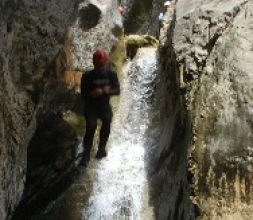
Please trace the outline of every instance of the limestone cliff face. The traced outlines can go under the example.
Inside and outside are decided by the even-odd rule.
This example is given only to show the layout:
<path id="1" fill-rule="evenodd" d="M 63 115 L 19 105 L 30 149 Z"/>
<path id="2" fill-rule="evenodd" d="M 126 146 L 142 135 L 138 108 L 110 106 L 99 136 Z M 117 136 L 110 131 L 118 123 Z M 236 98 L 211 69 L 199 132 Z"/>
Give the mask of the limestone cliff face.
<path id="1" fill-rule="evenodd" d="M 165 11 L 165 19 L 160 38 L 160 51 L 161 73 L 157 89 L 157 105 L 160 110 L 159 117 L 155 117 L 150 132 L 158 131 L 152 159 L 146 163 L 150 169 L 148 173 L 152 184 L 151 201 L 154 205 L 157 219 L 195 219 L 197 215 L 202 219 L 251 219 L 253 211 L 252 197 L 253 193 L 253 100 L 253 79 L 252 75 L 253 43 L 253 4 L 251 0 L 192 0 L 171 0 L 168 7 L 163 7 L 163 0 L 145 0 L 139 1 L 125 0 L 126 12 L 124 19 L 127 32 L 131 33 L 135 32 L 156 34 L 158 24 L 157 17 L 159 13 Z M 117 38 L 122 33 L 120 16 L 116 9 L 116 1 L 78 0 L 43 1 L 21 0 L 1 0 L 0 5 L 0 66 L 1 70 L 0 85 L 0 219 L 9 219 L 21 198 L 26 180 L 28 178 L 23 204 L 26 208 L 49 189 L 38 190 L 38 182 L 44 180 L 43 185 L 53 189 L 68 168 L 72 166 L 75 155 L 73 149 L 76 139 L 76 135 L 71 128 L 62 121 L 61 113 L 69 108 L 76 108 L 72 104 L 79 98 L 75 91 L 69 89 L 78 88 L 81 72 L 92 64 L 91 55 L 95 48 L 111 49 Z M 30 172 L 26 175 L 27 163 L 27 147 L 30 154 L 28 160 Z M 67 141 L 60 139 L 67 134 L 71 136 Z M 51 121 L 55 125 L 48 135 Z M 64 154 L 65 161 L 60 160 Z M 38 114 L 41 120 L 36 121 Z M 57 144 L 50 142 L 56 140 Z"/>
<path id="2" fill-rule="evenodd" d="M 79 69 L 84 70 L 92 67 L 92 55 L 95 49 L 98 48 L 103 49 L 107 51 L 111 51 L 112 46 L 115 45 L 118 39 L 123 33 L 121 16 L 117 10 L 117 1 L 101 1 L 91 0 L 80 3 L 78 11 L 79 13 L 78 19 L 71 29 L 72 39 L 73 39 L 72 46 L 72 51 L 73 69 Z"/>
<path id="3" fill-rule="evenodd" d="M 181 90 L 179 84 L 179 75 L 177 59 L 172 41 L 173 39 L 173 30 L 176 24 L 175 15 L 176 1 L 171 1 L 170 7 L 164 8 L 166 11 L 165 18 L 166 20 L 161 31 L 159 51 L 160 69 L 160 76 L 157 83 L 157 87 L 155 95 L 156 99 L 156 105 L 159 110 L 159 114 L 150 128 L 150 132 L 155 132 L 158 128 L 157 141 L 154 145 L 154 147 L 149 165 L 149 172 L 151 188 L 151 201 L 154 206 L 156 218 L 160 220 L 167 219 L 195 219 L 195 209 L 194 205 L 190 199 L 190 190 L 187 167 L 187 150 L 188 144 L 191 140 L 191 133 L 190 120 L 184 107 L 184 100 L 181 94 Z"/>
<path id="4" fill-rule="evenodd" d="M 253 92 L 252 87 L 253 78 L 252 73 L 253 66 L 251 61 L 253 56 L 252 46 L 253 42 L 252 36 L 253 6 L 252 1 L 194 1 L 190 3 L 184 0 L 178 1 L 171 1 L 172 5 L 167 8 L 166 19 L 161 34 L 161 55 L 169 79 L 169 86 L 176 86 L 174 92 L 177 101 L 171 106 L 177 106 L 176 102 L 181 104 L 181 108 L 186 109 L 180 119 L 186 119 L 189 128 L 187 132 L 190 138 L 188 142 L 188 156 L 190 173 L 188 179 L 191 183 L 191 198 L 198 208 L 198 214 L 203 219 L 229 219 L 233 218 L 244 219 L 252 219 L 252 152 L 253 148 L 252 109 Z M 179 141 L 175 149 L 181 146 Z M 180 219 L 179 215 L 173 219 Z M 174 70 L 171 66 L 175 66 Z"/>
<path id="5" fill-rule="evenodd" d="M 38 1 L 24 0 L 20 1 L 12 0 L 2 0 L 0 4 L 1 27 L 0 40 L 0 65 L 1 69 L 0 88 L 0 191 L 0 219 L 10 218 L 22 195 L 26 178 L 27 156 L 27 148 L 37 126 L 37 113 L 40 112 L 40 118 L 49 111 L 60 110 L 52 108 L 57 101 L 57 93 L 63 94 L 65 88 L 62 84 L 67 71 L 72 71 L 76 68 L 91 66 L 91 53 L 97 46 L 109 50 L 115 42 L 116 36 L 121 33 L 120 20 L 116 19 L 117 13 L 115 4 L 110 2 L 107 6 L 95 1 L 64 0 L 58 1 Z M 48 148 L 46 142 L 37 146 L 36 141 L 31 143 L 32 152 L 37 152 L 35 147 Z M 41 160 L 40 155 L 36 153 L 35 158 Z M 108 18 L 109 14 L 113 19 L 111 24 Z M 58 174 L 54 172 L 51 177 Z M 101 22 L 105 19 L 109 22 Z M 91 17 L 95 19 L 86 19 Z"/>
<path id="6" fill-rule="evenodd" d="M 140 1 L 134 0 L 121 0 L 123 6 L 124 4 L 125 8 L 125 12 L 123 16 L 125 32 L 128 34 L 134 34 L 132 33 L 139 34 L 147 34 L 155 36 L 157 35 L 158 28 L 159 24 L 159 20 L 158 19 L 159 13 L 163 12 L 164 8 L 163 6 L 165 1 L 161 0 L 138 0 Z"/>
<path id="7" fill-rule="evenodd" d="M 56 1 L 36 2 L 27 0 L 23 1 L 6 1 L 2 0 L 0 4 L 1 15 L 0 54 L 1 71 L 0 88 L 0 97 L 1 101 L 0 108 L 0 122 L 1 126 L 0 135 L 0 177 L 0 218 L 4 219 L 10 216 L 21 197 L 25 181 L 26 167 L 26 152 L 28 144 L 34 132 L 36 126 L 36 122 L 35 118 L 46 78 L 45 71 L 50 62 L 63 44 L 67 29 L 73 19 L 77 1 L 67 1 L 69 0 Z"/>

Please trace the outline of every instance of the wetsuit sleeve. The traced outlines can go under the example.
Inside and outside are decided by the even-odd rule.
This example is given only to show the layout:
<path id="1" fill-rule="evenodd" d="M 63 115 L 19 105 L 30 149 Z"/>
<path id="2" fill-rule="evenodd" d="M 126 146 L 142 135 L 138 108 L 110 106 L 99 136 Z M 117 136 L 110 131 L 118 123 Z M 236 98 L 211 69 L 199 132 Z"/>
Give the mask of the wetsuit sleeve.
<path id="1" fill-rule="evenodd" d="M 86 73 L 82 75 L 81 82 L 81 96 L 83 100 L 87 100 L 87 99 L 89 96 L 89 91 L 90 91 L 88 79 L 88 73 Z"/>
<path id="2" fill-rule="evenodd" d="M 119 95 L 120 93 L 120 86 L 118 78 L 116 73 L 115 72 L 111 72 L 110 82 L 111 86 L 110 95 Z"/>

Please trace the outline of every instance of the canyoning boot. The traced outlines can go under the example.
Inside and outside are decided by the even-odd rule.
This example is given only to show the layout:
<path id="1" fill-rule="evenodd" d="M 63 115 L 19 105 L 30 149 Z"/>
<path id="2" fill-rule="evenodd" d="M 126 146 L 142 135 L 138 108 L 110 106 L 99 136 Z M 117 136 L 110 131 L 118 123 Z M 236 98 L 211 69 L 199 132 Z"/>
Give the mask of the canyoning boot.
<path id="1" fill-rule="evenodd" d="M 98 159 L 102 159 L 102 158 L 107 156 L 107 152 L 106 152 L 105 148 L 99 148 L 97 152 L 96 157 Z"/>

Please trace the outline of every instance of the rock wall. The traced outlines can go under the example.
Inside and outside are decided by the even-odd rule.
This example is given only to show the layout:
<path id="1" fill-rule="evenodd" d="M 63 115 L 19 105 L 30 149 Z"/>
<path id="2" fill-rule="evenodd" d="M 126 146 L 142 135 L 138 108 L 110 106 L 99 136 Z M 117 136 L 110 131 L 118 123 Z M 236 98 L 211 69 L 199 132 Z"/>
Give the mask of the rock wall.
<path id="1" fill-rule="evenodd" d="M 147 161 L 148 173 L 150 181 L 150 203 L 153 205 L 155 213 L 155 219 L 163 220 L 164 219 L 185 219 L 195 219 L 195 208 L 190 199 L 190 188 L 188 180 L 187 161 L 187 146 L 190 141 L 191 136 L 190 134 L 189 119 L 185 111 L 180 95 L 180 91 L 177 85 L 177 79 L 174 73 L 177 73 L 177 65 L 175 61 L 175 55 L 173 52 L 173 48 L 166 47 L 166 49 L 160 51 L 160 59 L 161 63 L 160 72 L 160 77 L 156 85 L 155 102 L 156 109 L 160 109 L 158 114 L 154 116 L 152 125 L 149 127 L 148 136 L 156 136 L 153 146 L 153 150 L 148 153 L 151 161 Z"/>
<path id="2" fill-rule="evenodd" d="M 118 39 L 123 33 L 121 16 L 117 10 L 117 2 L 112 0 L 104 1 L 91 0 L 83 2 L 79 5 L 79 15 L 76 23 L 72 26 L 71 31 L 73 41 L 72 44 L 72 51 L 73 69 L 79 69 L 84 70 L 92 67 L 92 55 L 95 49 L 98 48 L 103 49 L 107 51 L 111 51 L 112 46 L 115 45 Z"/>
<path id="3" fill-rule="evenodd" d="M 159 23 L 158 19 L 159 13 L 163 12 L 164 8 L 163 6 L 164 2 L 163 0 L 143 0 L 139 1 L 133 0 L 122 0 L 121 2 L 125 7 L 125 12 L 123 16 L 125 32 L 128 34 L 148 34 L 154 36 L 158 35 L 157 34 Z"/>
<path id="4" fill-rule="evenodd" d="M 176 25 L 175 14 L 175 1 L 172 1 L 171 7 L 167 8 L 166 15 L 166 20 L 161 31 L 159 50 L 160 70 L 160 76 L 157 82 L 157 88 L 155 94 L 155 105 L 159 112 L 154 118 L 149 133 L 157 132 L 157 142 L 153 143 L 153 151 L 149 153 L 151 155 L 151 159 L 148 164 L 149 170 L 148 174 L 150 178 L 151 200 L 155 211 L 155 219 L 163 220 L 164 219 L 195 219 L 195 207 L 190 198 L 190 187 L 188 178 L 187 163 L 187 148 L 191 138 L 190 119 L 185 111 L 183 99 L 179 85 L 179 69 L 174 48 L 173 39 L 173 31 Z"/>
<path id="5" fill-rule="evenodd" d="M 27 148 L 37 126 L 37 115 L 39 111 L 41 117 L 50 110 L 57 111 L 63 109 L 54 107 L 56 103 L 63 105 L 68 104 L 68 100 L 59 100 L 59 94 L 66 94 L 65 88 L 62 83 L 66 71 L 71 71 L 77 68 L 91 67 L 91 53 L 97 46 L 109 50 L 115 42 L 117 36 L 121 34 L 121 23 L 114 1 L 108 1 L 106 5 L 96 1 L 63 0 L 57 1 L 38 1 L 24 0 L 20 1 L 12 0 L 1 0 L 0 5 L 1 26 L 0 39 L 0 64 L 2 75 L 0 79 L 0 158 L 0 219 L 9 219 L 22 196 L 26 179 L 27 155 Z M 43 144 L 38 146 L 32 141 L 30 147 L 34 149 L 30 152 L 37 152 L 35 147 L 41 148 Z M 68 40 L 70 48 L 64 49 Z"/>
<path id="6" fill-rule="evenodd" d="M 10 216 L 20 199 L 23 191 L 26 172 L 26 157 L 27 147 L 36 127 L 36 114 L 44 88 L 44 84 L 47 79 L 45 71 L 50 62 L 57 53 L 60 47 L 62 47 L 67 30 L 73 20 L 77 1 L 68 1 L 68 0 L 44 2 L 26 0 L 22 1 L 8 0 L 9 1 L 2 0 L 0 4 L 1 15 L 0 52 L 1 73 L 0 86 L 1 111 L 0 119 L 1 129 L 0 134 L 1 138 L 0 151 L 0 219 L 6 219 Z"/>
<path id="7" fill-rule="evenodd" d="M 157 90 L 160 99 L 156 104 L 161 108 L 159 126 L 158 146 L 154 151 L 154 157 L 149 163 L 153 200 L 157 219 L 195 219 L 196 215 L 203 219 L 252 219 L 253 169 L 252 157 L 253 125 L 253 103 L 252 72 L 253 44 L 252 40 L 253 28 L 253 0 L 194 0 L 190 2 L 185 0 L 170 1 L 171 3 L 167 8 L 163 8 L 163 1 L 153 1 L 121 1 L 128 6 L 125 19 L 127 32 L 156 33 L 158 24 L 156 18 L 161 11 L 166 10 L 165 19 L 160 37 L 161 81 Z M 116 1 L 77 1 L 62 0 L 58 1 L 2 0 L 0 4 L 0 66 L 2 74 L 0 83 L 0 219 L 9 219 L 21 198 L 26 178 L 27 156 L 27 148 L 35 130 L 38 135 L 34 139 L 41 138 L 37 118 L 38 112 L 43 116 L 49 110 L 64 111 L 68 105 L 76 100 L 61 83 L 68 78 L 73 79 L 75 88 L 79 81 L 65 76 L 78 74 L 91 65 L 91 52 L 97 47 L 110 50 L 122 32 L 120 16 L 116 9 Z M 36 141 L 31 141 L 30 150 L 39 156 L 37 150 L 47 145 L 37 145 Z M 30 175 L 42 175 L 45 170 L 39 174 L 35 172 Z M 25 190 L 33 189 L 34 183 Z M 139 22 L 134 23 L 135 18 L 140 18 Z M 72 143 L 66 148 L 67 152 Z M 63 164 L 56 164 L 56 168 Z"/>
<path id="8" fill-rule="evenodd" d="M 168 7 L 160 37 L 161 47 L 161 57 L 164 63 L 164 67 L 170 79 L 168 87 L 176 87 L 172 92 L 176 97 L 177 102 L 171 103 L 174 109 L 181 102 L 180 108 L 184 109 L 181 119 L 186 119 L 189 129 L 186 133 L 190 139 L 185 143 L 188 149 L 188 165 L 189 169 L 188 180 L 191 184 L 191 198 L 195 206 L 195 215 L 203 219 L 252 219 L 252 152 L 253 148 L 252 109 L 253 92 L 252 87 L 252 58 L 253 54 L 252 47 L 253 43 L 252 36 L 253 6 L 252 1 L 237 0 L 233 1 L 204 1 L 197 0 L 189 2 L 184 0 L 171 1 L 172 5 Z M 182 139 L 177 141 L 176 148 L 180 148 Z M 176 68 L 171 70 L 171 61 L 172 59 Z M 181 219 L 179 214 L 172 219 Z M 164 196 L 170 194 L 163 189 Z M 179 131 L 173 135 L 178 136 Z M 165 147 L 163 152 L 167 152 Z"/>

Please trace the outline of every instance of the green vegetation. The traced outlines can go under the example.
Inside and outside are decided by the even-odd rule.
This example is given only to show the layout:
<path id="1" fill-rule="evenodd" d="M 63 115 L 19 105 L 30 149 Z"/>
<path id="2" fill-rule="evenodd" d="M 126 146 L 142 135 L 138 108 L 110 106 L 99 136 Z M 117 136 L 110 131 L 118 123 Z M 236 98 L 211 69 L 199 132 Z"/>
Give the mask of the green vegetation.
<path id="1" fill-rule="evenodd" d="M 157 39 L 151 36 L 147 35 L 130 35 L 126 37 L 125 38 L 126 45 L 134 45 L 139 47 L 137 48 L 144 47 L 155 47 L 159 44 L 158 43 Z"/>
<path id="2" fill-rule="evenodd" d="M 133 59 L 137 52 L 138 48 L 145 47 L 157 47 L 158 43 L 158 42 L 154 37 L 147 35 L 130 35 L 125 38 L 126 49 L 127 51 L 127 56 L 132 59 Z"/>

